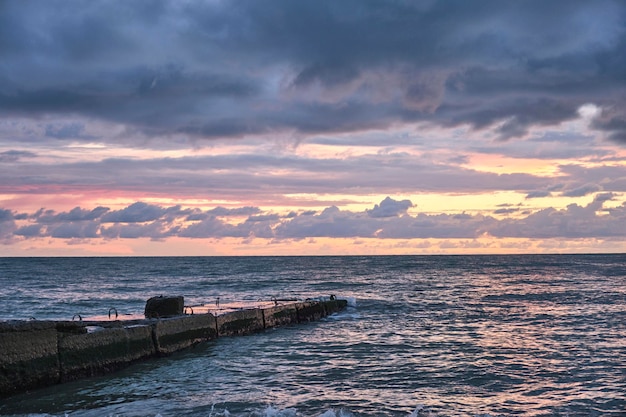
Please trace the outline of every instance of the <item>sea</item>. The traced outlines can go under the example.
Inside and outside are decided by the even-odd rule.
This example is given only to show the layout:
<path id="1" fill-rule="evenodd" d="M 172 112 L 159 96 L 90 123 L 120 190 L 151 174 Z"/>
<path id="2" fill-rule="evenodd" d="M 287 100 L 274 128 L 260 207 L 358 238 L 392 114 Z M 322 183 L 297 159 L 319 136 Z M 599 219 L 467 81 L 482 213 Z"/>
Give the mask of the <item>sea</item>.
<path id="1" fill-rule="evenodd" d="M 319 417 L 356 416 L 626 416 L 626 254 L 592 255 L 410 256 L 234 257 L 0 258 L 0 320 L 61 319 L 105 315 L 113 308 L 121 315 L 142 314 L 147 298 L 159 295 L 183 295 L 188 306 L 215 302 L 269 300 L 273 297 L 303 299 L 332 295 L 349 301 L 345 310 L 316 322 L 289 325 L 246 336 L 219 338 L 163 358 L 141 362 L 113 374 L 71 382 L 0 399 L 0 415 L 77 417 L 114 416 L 198 416 Z"/>

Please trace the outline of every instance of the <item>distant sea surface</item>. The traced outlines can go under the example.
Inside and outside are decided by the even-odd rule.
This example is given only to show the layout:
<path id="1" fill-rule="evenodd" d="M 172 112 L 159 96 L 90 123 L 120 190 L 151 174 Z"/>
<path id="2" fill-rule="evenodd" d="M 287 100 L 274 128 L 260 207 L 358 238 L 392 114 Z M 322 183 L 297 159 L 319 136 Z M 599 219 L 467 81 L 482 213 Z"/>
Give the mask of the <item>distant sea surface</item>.
<path id="1" fill-rule="evenodd" d="M 626 416 L 626 255 L 526 255 L 516 256 L 221 257 L 93 258 L 0 258 L 0 319 L 70 319 L 77 314 L 85 316 L 106 315 L 112 306 L 121 314 L 142 314 L 146 299 L 156 295 L 184 295 L 186 305 L 213 303 L 218 296 L 223 302 L 279 298 L 303 298 L 333 295 L 350 300 L 347 310 L 317 322 L 283 327 L 248 336 L 218 339 L 165 358 L 139 363 L 114 374 L 51 387 L 0 400 L 0 415 L 37 416 L 275 416 Z"/>

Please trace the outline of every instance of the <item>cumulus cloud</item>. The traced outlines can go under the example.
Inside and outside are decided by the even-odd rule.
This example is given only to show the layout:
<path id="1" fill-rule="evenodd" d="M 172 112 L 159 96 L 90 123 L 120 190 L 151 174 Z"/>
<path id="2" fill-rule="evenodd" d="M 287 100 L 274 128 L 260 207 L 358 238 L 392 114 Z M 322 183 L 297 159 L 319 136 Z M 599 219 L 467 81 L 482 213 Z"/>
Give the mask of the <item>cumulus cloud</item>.
<path id="1" fill-rule="evenodd" d="M 189 238 L 237 238 L 244 239 L 259 238 L 274 241 L 284 239 L 341 238 L 424 239 L 476 239 L 486 235 L 502 238 L 569 238 L 573 239 L 593 237 L 604 238 L 623 237 L 626 233 L 626 203 L 616 207 L 604 208 L 604 204 L 616 197 L 613 193 L 597 194 L 592 202 L 585 206 L 572 204 L 563 209 L 546 208 L 529 213 L 523 217 L 499 219 L 479 214 L 460 213 L 452 214 L 431 214 L 419 213 L 414 216 L 404 213 L 409 205 L 405 202 L 387 198 L 373 208 L 359 212 L 343 210 L 331 205 L 317 214 L 313 213 L 282 216 L 271 213 L 248 216 L 238 222 L 231 221 L 239 216 L 223 219 L 213 216 L 207 216 L 200 220 L 189 220 L 188 211 L 177 206 L 165 207 L 143 203 L 136 203 L 118 211 L 120 221 L 112 221 L 109 212 L 76 208 L 68 212 L 59 213 L 47 211 L 17 221 L 9 210 L 0 210 L 0 237 L 5 244 L 18 240 L 46 237 L 69 240 L 74 239 L 130 239 L 145 238 L 160 240 L 175 236 Z M 371 212 L 391 204 L 396 208 L 396 215 L 372 216 Z M 506 208 L 497 214 L 507 214 L 518 209 Z M 84 213 L 100 213 L 85 217 Z"/>
<path id="2" fill-rule="evenodd" d="M 231 208 L 217 207 L 206 212 L 207 215 L 218 216 L 249 216 L 257 214 L 262 211 L 257 207 L 253 207 L 247 206 L 249 207 Z"/>
<path id="3" fill-rule="evenodd" d="M 99 206 L 91 210 L 81 209 L 80 207 L 76 207 L 68 212 L 56 213 L 53 211 L 43 211 L 33 215 L 42 223 L 72 222 L 76 222 L 90 220 L 94 220 L 102 217 L 105 213 L 109 212 L 109 208 Z"/>
<path id="4" fill-rule="evenodd" d="M 12 240 L 13 235 L 17 228 L 14 217 L 12 211 L 0 208 L 0 243 L 9 244 Z"/>
<path id="5" fill-rule="evenodd" d="M 510 219 L 504 220 L 490 228 L 489 233 L 497 237 L 510 237 L 540 239 L 545 238 L 579 238 L 598 237 L 602 238 L 621 237 L 625 236 L 626 230 L 626 203 L 619 207 L 609 210 L 610 215 L 598 215 L 597 211 L 602 208 L 602 204 L 611 198 L 605 195 L 601 195 L 591 203 L 586 206 L 580 206 L 576 204 L 569 205 L 566 209 L 558 210 L 551 208 L 541 210 L 522 219 Z"/>
<path id="6" fill-rule="evenodd" d="M 137 223 L 157 220 L 166 213 L 166 209 L 155 205 L 151 205 L 143 202 L 137 202 L 121 210 L 108 213 L 102 217 L 102 222 L 117 223 L 123 222 L 130 223 Z"/>
<path id="7" fill-rule="evenodd" d="M 379 205 L 375 205 L 373 209 L 367 211 L 370 217 L 394 217 L 406 213 L 409 208 L 413 207 L 412 201 L 408 200 L 404 200 L 400 201 L 394 200 L 387 196 Z"/>
<path id="8" fill-rule="evenodd" d="M 42 231 L 43 225 L 39 224 L 32 224 L 23 226 L 14 231 L 15 236 L 22 236 L 28 238 L 43 237 Z"/>

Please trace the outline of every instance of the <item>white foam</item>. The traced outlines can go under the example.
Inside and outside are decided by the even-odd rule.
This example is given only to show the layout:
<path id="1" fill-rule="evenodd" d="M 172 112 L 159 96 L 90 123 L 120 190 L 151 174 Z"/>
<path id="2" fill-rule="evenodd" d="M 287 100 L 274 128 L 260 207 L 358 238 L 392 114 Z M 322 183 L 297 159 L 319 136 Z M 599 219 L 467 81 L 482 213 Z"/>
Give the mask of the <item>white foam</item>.
<path id="1" fill-rule="evenodd" d="M 422 404 L 418 404 L 415 408 L 409 415 L 408 417 L 434 417 L 438 415 L 432 413 L 432 412 L 426 405 Z"/>
<path id="2" fill-rule="evenodd" d="M 262 410 L 259 414 L 255 413 L 252 415 L 258 415 L 262 417 L 296 417 L 298 411 L 294 408 L 288 408 L 283 410 L 277 409 L 272 406 L 268 406 L 266 409 Z"/>
<path id="3" fill-rule="evenodd" d="M 357 307 L 357 304 L 356 297 L 339 297 L 339 298 L 347 301 L 349 307 Z"/>
<path id="4" fill-rule="evenodd" d="M 330 409 L 319 416 L 320 417 L 353 417 L 353 414 L 349 412 L 343 410 L 339 410 L 337 413 L 334 409 Z"/>
<path id="5" fill-rule="evenodd" d="M 418 404 L 414 410 L 409 414 L 409 417 L 419 417 L 421 412 L 425 409 L 425 405 L 422 404 Z"/>

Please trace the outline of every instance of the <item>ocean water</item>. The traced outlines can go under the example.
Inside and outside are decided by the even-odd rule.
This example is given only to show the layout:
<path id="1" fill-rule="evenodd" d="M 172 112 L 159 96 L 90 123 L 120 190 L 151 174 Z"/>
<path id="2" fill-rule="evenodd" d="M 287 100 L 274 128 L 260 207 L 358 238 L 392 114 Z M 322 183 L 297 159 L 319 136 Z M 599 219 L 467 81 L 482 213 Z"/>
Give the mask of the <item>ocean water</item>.
<path id="1" fill-rule="evenodd" d="M 393 416 L 626 416 L 626 255 L 527 255 L 517 256 L 224 257 L 138 258 L 0 258 L 0 319 L 70 319 L 75 315 L 104 315 L 114 306 L 120 314 L 142 313 L 146 299 L 156 295 L 183 295 L 187 304 L 212 303 L 218 295 L 223 301 L 313 297 L 333 294 L 350 301 L 348 309 L 318 322 L 293 325 L 243 337 L 221 338 L 165 358 L 139 363 L 119 372 L 0 399 L 0 415 L 37 416 Z"/>

